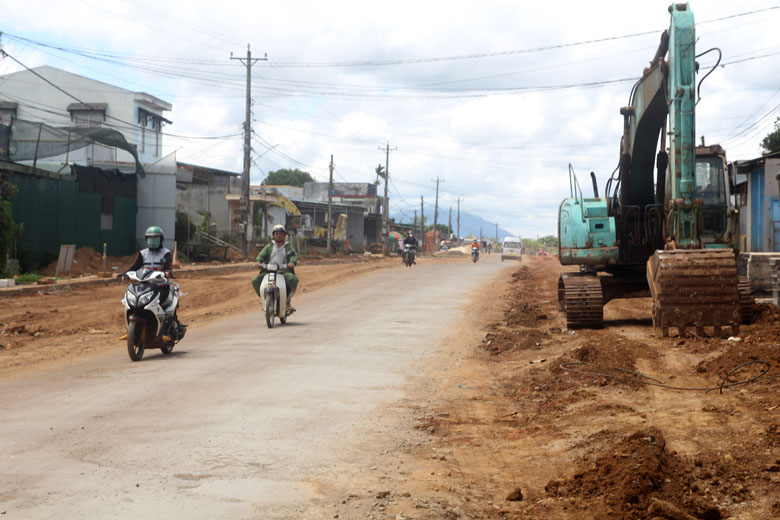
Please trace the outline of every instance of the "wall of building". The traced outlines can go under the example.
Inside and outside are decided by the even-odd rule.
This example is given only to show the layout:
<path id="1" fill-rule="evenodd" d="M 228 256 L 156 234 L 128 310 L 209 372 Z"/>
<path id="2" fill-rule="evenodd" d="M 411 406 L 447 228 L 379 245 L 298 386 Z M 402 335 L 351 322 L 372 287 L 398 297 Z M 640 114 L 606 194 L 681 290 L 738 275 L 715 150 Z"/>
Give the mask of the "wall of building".
<path id="1" fill-rule="evenodd" d="M 41 66 L 34 70 L 67 92 L 86 103 L 107 103 L 106 115 L 117 119 L 107 118 L 101 125 L 121 131 L 129 143 L 139 145 L 140 129 L 138 125 L 138 108 L 142 107 L 151 112 L 161 113 L 160 109 L 155 109 L 148 104 L 135 99 L 141 94 L 49 66 Z M 75 102 L 73 98 L 45 82 L 28 70 L 2 76 L 2 89 L 0 100 L 18 102 L 17 118 L 32 121 L 40 121 L 45 119 L 47 124 L 54 126 L 72 126 L 71 116 L 67 109 L 68 105 Z M 162 158 L 147 147 L 142 153 L 139 146 L 139 159 L 143 164 L 153 163 Z M 118 149 L 115 161 L 132 163 L 133 159 L 129 153 Z M 71 162 L 82 159 L 87 154 L 87 149 L 76 152 L 71 158 Z M 48 112 L 43 112 L 35 108 L 44 108 Z"/>
<path id="2" fill-rule="evenodd" d="M 182 188 L 177 186 L 176 195 L 176 211 L 195 213 L 203 215 L 207 212 L 210 214 L 210 221 L 215 224 L 217 232 L 221 233 L 228 232 L 230 228 L 230 213 L 228 203 L 226 199 L 227 191 L 227 186 L 190 184 Z"/>
<path id="3" fill-rule="evenodd" d="M 165 246 L 172 250 L 174 246 L 176 199 L 176 157 L 175 153 L 147 167 L 145 175 L 137 179 L 137 204 L 136 227 L 136 241 L 139 248 L 144 244 L 144 232 L 150 226 L 157 226 L 163 229 L 165 236 Z"/>

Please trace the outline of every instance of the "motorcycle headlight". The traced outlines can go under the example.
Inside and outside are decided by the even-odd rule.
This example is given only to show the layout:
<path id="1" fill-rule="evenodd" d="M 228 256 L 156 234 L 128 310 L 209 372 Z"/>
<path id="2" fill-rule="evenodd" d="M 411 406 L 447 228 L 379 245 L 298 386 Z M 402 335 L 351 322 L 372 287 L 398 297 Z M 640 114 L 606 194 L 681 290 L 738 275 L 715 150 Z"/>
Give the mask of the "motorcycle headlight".
<path id="1" fill-rule="evenodd" d="M 138 301 L 139 305 L 140 306 L 144 306 L 148 305 L 151 301 L 153 296 L 154 296 L 154 291 L 148 291 L 140 296 Z"/>
<path id="2" fill-rule="evenodd" d="M 135 294 L 132 290 L 127 290 L 125 295 L 127 302 L 130 307 L 135 307 L 137 304 L 137 298 Z"/>

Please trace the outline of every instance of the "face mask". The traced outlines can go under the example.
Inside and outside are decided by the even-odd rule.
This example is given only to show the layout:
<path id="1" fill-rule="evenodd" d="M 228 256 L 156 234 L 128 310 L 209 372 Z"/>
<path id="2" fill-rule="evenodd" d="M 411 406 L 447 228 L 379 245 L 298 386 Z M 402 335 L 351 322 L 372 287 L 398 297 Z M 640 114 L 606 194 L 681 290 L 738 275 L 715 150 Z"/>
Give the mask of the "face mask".
<path id="1" fill-rule="evenodd" d="M 159 248 L 161 244 L 161 240 L 160 237 L 148 237 L 146 240 L 147 246 L 151 249 L 155 249 Z"/>

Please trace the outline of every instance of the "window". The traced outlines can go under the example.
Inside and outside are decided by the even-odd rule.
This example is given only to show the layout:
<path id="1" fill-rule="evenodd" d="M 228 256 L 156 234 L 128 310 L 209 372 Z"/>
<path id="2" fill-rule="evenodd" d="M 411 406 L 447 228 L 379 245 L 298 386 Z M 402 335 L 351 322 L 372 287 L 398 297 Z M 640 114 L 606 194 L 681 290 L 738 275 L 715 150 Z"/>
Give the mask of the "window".
<path id="1" fill-rule="evenodd" d="M 155 158 L 161 156 L 162 148 L 162 124 L 165 122 L 171 123 L 161 116 L 142 108 L 138 108 L 138 123 L 140 128 L 139 151 L 142 152 L 150 151 Z"/>
<path id="2" fill-rule="evenodd" d="M 16 117 L 18 103 L 14 102 L 6 101 L 0 101 L 0 124 L 10 126 L 12 122 Z"/>
<path id="3" fill-rule="evenodd" d="M 725 191 L 723 162 L 720 158 L 714 157 L 712 158 L 697 158 L 695 172 L 696 195 L 702 199 L 703 206 L 701 211 L 702 219 L 702 235 L 720 235 L 726 231 L 726 196 Z"/>
<path id="4" fill-rule="evenodd" d="M 71 115 L 71 120 L 79 127 L 100 127 L 106 118 L 107 103 L 71 103 L 67 108 Z"/>

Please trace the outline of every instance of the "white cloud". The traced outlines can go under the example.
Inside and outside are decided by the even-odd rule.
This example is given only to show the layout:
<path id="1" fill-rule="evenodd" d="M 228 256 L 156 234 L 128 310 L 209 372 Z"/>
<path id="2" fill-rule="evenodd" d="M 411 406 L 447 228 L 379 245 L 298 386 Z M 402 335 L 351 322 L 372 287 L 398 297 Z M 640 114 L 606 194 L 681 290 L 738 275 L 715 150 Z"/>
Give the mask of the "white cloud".
<path id="1" fill-rule="evenodd" d="M 105 53 L 100 61 L 44 48 L 3 36 L 5 50 L 30 66 L 49 64 L 134 90 L 146 91 L 174 103 L 169 132 L 181 135 L 217 136 L 239 133 L 244 116 L 244 69 L 229 55 L 243 56 L 249 41 L 255 58 L 267 53 L 270 60 L 253 67 L 255 151 L 254 183 L 267 171 L 282 167 L 307 169 L 324 180 L 332 153 L 340 174 L 351 181 L 373 182 L 375 166 L 386 159 L 378 147 L 389 141 L 397 150 L 390 153 L 391 195 L 403 208 L 434 197 L 434 177 L 444 178 L 440 198 L 448 205 L 458 198 L 491 221 L 525 235 L 556 233 L 557 204 L 569 193 L 567 164 L 573 162 L 587 194 L 591 191 L 587 172 L 596 171 L 601 188 L 617 162 L 622 120 L 618 110 L 629 101 L 630 82 L 596 88 L 484 96 L 458 89 L 497 89 L 539 87 L 638 77 L 653 55 L 661 32 L 669 25 L 668 0 L 609 4 L 575 1 L 549 3 L 488 0 L 478 3 L 400 0 L 387 9 L 368 2 L 214 2 L 174 0 L 112 2 L 31 0 L 4 4 L 4 30 L 7 34 Z M 711 141 L 725 139 L 730 159 L 750 158 L 775 117 L 753 124 L 780 102 L 774 73 L 780 58 L 773 56 L 720 67 L 704 82 L 696 127 Z M 728 15 L 771 6 L 770 0 L 759 0 L 748 6 L 720 0 L 693 4 L 701 49 L 720 46 L 727 62 L 778 50 L 775 35 L 780 10 L 712 22 Z M 242 168 L 242 139 L 190 140 L 168 138 L 165 149 L 179 148 L 179 158 L 236 171 Z M 372 61 L 498 53 L 646 32 L 653 34 L 544 51 L 383 66 L 329 67 L 281 67 L 286 62 Z M 0 74 L 17 69 L 8 59 L 0 61 Z M 429 91 L 397 89 L 426 85 Z M 713 62 L 708 55 L 699 59 L 703 66 Z M 130 61 L 124 55 L 146 57 Z"/>

